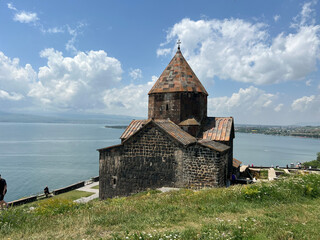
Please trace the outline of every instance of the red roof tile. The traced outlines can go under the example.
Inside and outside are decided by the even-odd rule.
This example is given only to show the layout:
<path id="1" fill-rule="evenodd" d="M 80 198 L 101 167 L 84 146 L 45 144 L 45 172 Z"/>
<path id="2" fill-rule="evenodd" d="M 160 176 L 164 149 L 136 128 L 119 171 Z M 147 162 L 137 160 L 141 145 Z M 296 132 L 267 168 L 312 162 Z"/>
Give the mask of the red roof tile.
<path id="1" fill-rule="evenodd" d="M 150 120 L 133 120 L 129 125 L 120 138 L 123 140 L 126 140 L 131 137 L 131 136 L 142 128 L 150 122 L 154 122 L 156 125 L 162 129 L 172 137 L 184 145 L 187 145 L 196 142 L 196 138 L 191 135 L 180 128 L 180 127 L 170 120 L 154 120 L 148 119 Z"/>
<path id="2" fill-rule="evenodd" d="M 217 142 L 209 140 L 203 139 L 202 139 L 197 142 L 204 146 L 215 150 L 220 152 L 224 152 L 228 150 L 229 148 L 230 150 L 230 147 L 222 143 Z"/>
<path id="3" fill-rule="evenodd" d="M 179 123 L 178 125 L 181 126 L 200 126 L 200 124 L 195 118 L 192 118 L 185 120 Z"/>
<path id="4" fill-rule="evenodd" d="M 228 141 L 234 138 L 233 122 L 233 118 L 231 117 L 217 117 L 213 118 L 213 121 L 208 121 L 207 125 L 210 125 L 208 130 L 203 133 L 203 139 L 211 140 L 216 141 Z"/>
<path id="5" fill-rule="evenodd" d="M 240 166 L 242 162 L 234 158 L 233 159 L 233 167 L 238 168 Z"/>
<path id="6" fill-rule="evenodd" d="M 120 139 L 126 139 L 132 135 L 140 129 L 149 121 L 147 120 L 133 120 L 125 130 L 121 136 L 120 135 Z"/>
<path id="7" fill-rule="evenodd" d="M 164 130 L 170 135 L 178 141 L 182 143 L 184 145 L 188 145 L 197 141 L 196 138 L 191 135 L 180 128 L 180 127 L 170 120 L 154 120 L 157 125 Z"/>
<path id="8" fill-rule="evenodd" d="M 179 48 L 175 55 L 170 62 L 157 81 L 149 92 L 148 94 L 158 93 L 175 92 L 195 92 L 202 93 L 208 96 L 208 94 L 203 86 L 189 65 L 183 56 Z"/>

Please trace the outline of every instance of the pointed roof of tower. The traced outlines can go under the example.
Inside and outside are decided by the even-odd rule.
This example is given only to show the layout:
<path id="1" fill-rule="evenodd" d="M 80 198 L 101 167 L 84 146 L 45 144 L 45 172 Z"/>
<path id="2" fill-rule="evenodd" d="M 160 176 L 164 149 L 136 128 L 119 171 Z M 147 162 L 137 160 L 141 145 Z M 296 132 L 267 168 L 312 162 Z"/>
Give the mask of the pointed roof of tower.
<path id="1" fill-rule="evenodd" d="M 179 45 L 177 52 L 159 78 L 151 89 L 148 94 L 158 93 L 177 92 L 195 92 L 202 93 L 208 96 L 207 92 L 183 56 L 180 50 L 180 46 Z"/>

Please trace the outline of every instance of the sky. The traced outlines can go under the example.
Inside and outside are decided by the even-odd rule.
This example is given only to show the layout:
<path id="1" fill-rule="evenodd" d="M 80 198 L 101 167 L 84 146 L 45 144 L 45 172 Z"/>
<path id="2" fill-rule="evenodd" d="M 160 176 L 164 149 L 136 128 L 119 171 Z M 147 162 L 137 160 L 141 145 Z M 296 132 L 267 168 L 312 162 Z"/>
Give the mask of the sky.
<path id="1" fill-rule="evenodd" d="M 61 113 L 101 114 L 124 115 L 147 118 L 148 92 L 167 65 L 177 50 L 177 40 L 180 39 L 182 53 L 208 92 L 208 116 L 233 116 L 237 124 L 262 124 L 285 125 L 301 123 L 320 123 L 320 5 L 319 1 L 277 0 L 227 0 L 223 1 L 203 0 L 193 1 L 183 0 L 179 1 L 169 0 L 154 1 L 146 0 L 100 0 L 92 1 L 86 0 L 50 1 L 46 0 L 12 1 L 0 0 L 0 111 L 4 112 L 38 114 Z"/>

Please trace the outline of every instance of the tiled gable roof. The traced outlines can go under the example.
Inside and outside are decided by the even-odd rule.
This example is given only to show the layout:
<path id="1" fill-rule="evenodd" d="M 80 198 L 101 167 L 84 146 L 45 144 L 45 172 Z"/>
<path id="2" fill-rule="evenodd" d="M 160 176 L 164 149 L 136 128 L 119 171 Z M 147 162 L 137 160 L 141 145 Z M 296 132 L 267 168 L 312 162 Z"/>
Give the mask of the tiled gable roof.
<path id="1" fill-rule="evenodd" d="M 179 48 L 175 55 L 170 62 L 157 81 L 149 92 L 148 94 L 158 93 L 177 92 L 193 92 L 202 93 L 208 96 L 208 94 L 203 86 L 181 53 Z"/>
<path id="2" fill-rule="evenodd" d="M 197 141 L 196 138 L 191 135 L 180 128 L 180 127 L 170 120 L 155 120 L 155 123 L 164 130 L 171 136 L 178 141 L 184 145 L 188 145 Z"/>
<path id="3" fill-rule="evenodd" d="M 132 120 L 131 122 L 119 138 L 123 140 L 128 138 L 144 126 L 144 125 L 150 121 L 151 120 Z"/>
<path id="4" fill-rule="evenodd" d="M 203 139 L 202 139 L 197 142 L 204 146 L 215 150 L 220 152 L 224 152 L 228 150 L 229 148 L 230 150 L 230 147 L 224 144 L 217 142 L 209 140 Z"/>
<path id="5" fill-rule="evenodd" d="M 208 130 L 203 133 L 203 139 L 217 141 L 228 141 L 234 138 L 234 131 L 233 118 L 231 117 L 216 117 L 210 119 L 207 124 L 207 128 Z"/>
<path id="6" fill-rule="evenodd" d="M 200 124 L 195 118 L 192 118 L 185 120 L 179 123 L 178 125 L 181 126 L 200 126 Z"/>
<path id="7" fill-rule="evenodd" d="M 196 138 L 191 135 L 180 128 L 180 127 L 170 120 L 154 120 L 148 119 L 150 120 L 133 120 L 125 130 L 123 134 L 122 134 L 120 138 L 124 141 L 125 141 L 138 131 L 149 123 L 152 122 L 155 124 L 159 127 L 176 140 L 184 145 L 188 145 L 192 143 L 196 142 Z"/>

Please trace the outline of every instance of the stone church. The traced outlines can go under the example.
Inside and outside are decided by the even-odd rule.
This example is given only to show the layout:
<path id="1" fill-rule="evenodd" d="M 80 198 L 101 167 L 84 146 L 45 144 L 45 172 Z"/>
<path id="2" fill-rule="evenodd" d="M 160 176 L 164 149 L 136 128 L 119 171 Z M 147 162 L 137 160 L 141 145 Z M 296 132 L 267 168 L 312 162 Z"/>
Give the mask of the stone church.
<path id="1" fill-rule="evenodd" d="M 181 53 L 179 46 L 175 55 L 149 92 L 148 119 L 144 120 L 133 120 L 126 129 L 121 136 L 121 144 L 99 149 L 100 198 L 103 199 L 118 196 L 124 196 L 148 189 L 163 187 L 179 187 L 199 189 L 205 187 L 221 187 L 226 185 L 230 178 L 233 157 L 234 122 L 232 117 L 207 117 L 207 92 Z"/>

